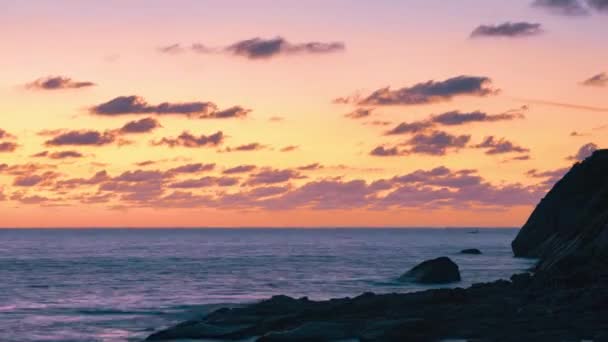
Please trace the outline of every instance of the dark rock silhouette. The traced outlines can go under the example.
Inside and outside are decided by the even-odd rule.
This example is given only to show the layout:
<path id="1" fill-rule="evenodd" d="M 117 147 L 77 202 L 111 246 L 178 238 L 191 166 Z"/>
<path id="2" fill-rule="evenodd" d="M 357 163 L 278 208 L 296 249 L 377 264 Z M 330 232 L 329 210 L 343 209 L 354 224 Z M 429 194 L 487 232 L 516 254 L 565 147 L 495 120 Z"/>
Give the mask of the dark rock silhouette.
<path id="1" fill-rule="evenodd" d="M 184 323 L 151 335 L 148 340 L 206 339 L 227 340 L 249 339 L 262 342 L 359 340 L 363 342 L 436 341 L 447 339 L 460 339 L 472 341 L 608 341 L 608 151 L 600 150 L 581 163 L 576 164 L 564 178 L 558 182 L 537 207 L 512 244 L 515 256 L 540 258 L 534 273 L 515 274 L 510 279 L 474 285 L 466 289 L 442 289 L 403 294 L 376 295 L 367 293 L 357 297 L 317 301 L 279 296 L 245 307 L 218 310 L 201 319 Z M 438 274 L 442 277 L 458 268 L 452 261 L 444 257 L 425 262 L 411 269 L 408 279 L 433 275 Z"/>
<path id="2" fill-rule="evenodd" d="M 480 255 L 483 253 L 478 249 L 473 248 L 471 249 L 465 249 L 460 252 L 462 254 Z"/>
<path id="3" fill-rule="evenodd" d="M 458 265 L 450 259 L 446 257 L 442 257 L 425 261 L 417 265 L 400 277 L 399 276 L 399 281 L 409 281 L 426 284 L 440 284 L 460 281 L 461 279 Z"/>
<path id="4" fill-rule="evenodd" d="M 512 243 L 512 248 L 515 256 L 540 258 L 536 271 L 546 276 L 572 271 L 582 272 L 584 269 L 593 270 L 593 277 L 604 276 L 607 270 L 608 252 L 608 186 L 608 150 L 598 150 L 585 160 L 575 164 L 572 168 L 551 190 L 541 201 Z M 590 277 L 592 272 L 586 272 Z"/>

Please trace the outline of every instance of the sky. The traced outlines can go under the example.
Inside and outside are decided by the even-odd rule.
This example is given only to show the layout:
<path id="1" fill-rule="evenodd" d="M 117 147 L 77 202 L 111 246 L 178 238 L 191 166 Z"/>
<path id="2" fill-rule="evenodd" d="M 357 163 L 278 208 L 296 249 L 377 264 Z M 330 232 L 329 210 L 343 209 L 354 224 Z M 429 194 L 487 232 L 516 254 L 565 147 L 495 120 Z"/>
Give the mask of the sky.
<path id="1" fill-rule="evenodd" d="M 0 214 L 2 227 L 331 227 L 352 226 L 431 227 L 476 226 L 509 227 L 522 225 L 540 199 L 572 165 L 608 143 L 608 44 L 608 0 L 374 0 L 275 1 L 265 0 L 90 0 L 0 0 L 0 24 L 3 46 L 0 62 Z"/>

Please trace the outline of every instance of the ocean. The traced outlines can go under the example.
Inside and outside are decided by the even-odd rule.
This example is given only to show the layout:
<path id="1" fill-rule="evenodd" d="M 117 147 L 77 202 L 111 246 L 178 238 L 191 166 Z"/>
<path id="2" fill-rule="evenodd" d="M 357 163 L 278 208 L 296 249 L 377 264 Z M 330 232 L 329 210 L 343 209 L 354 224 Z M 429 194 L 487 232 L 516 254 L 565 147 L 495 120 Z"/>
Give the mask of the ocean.
<path id="1" fill-rule="evenodd" d="M 223 305 L 250 303 L 279 294 L 316 299 L 353 296 L 366 292 L 384 293 L 417 291 L 434 287 L 399 283 L 394 280 L 417 263 L 430 258 L 448 256 L 460 266 L 463 281 L 450 286 L 464 287 L 474 283 L 496 280 L 530 268 L 533 260 L 513 258 L 509 245 L 517 233 L 516 229 L 464 229 L 342 229 L 333 229 L 13 229 L 0 230 L 0 342 L 49 341 L 140 341 L 154 331 L 184 320 L 198 317 Z M 483 255 L 458 254 L 464 248 L 479 248 Z"/>

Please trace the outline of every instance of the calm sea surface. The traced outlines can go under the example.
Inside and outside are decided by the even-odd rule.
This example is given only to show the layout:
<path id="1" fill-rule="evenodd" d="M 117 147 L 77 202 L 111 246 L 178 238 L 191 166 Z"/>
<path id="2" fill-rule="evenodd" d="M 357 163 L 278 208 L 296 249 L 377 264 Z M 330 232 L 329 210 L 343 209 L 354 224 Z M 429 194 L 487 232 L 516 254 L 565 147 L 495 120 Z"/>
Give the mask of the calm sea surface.
<path id="1" fill-rule="evenodd" d="M 379 293 L 421 290 L 429 287 L 396 283 L 394 279 L 421 260 L 447 255 L 459 264 L 463 280 L 458 286 L 504 278 L 530 267 L 533 261 L 511 257 L 510 242 L 518 231 L 514 229 L 481 229 L 475 234 L 469 229 L 208 229 L 182 230 L 175 229 L 73 230 L 16 230 L 0 230 L 0 341 L 139 341 L 153 331 L 183 320 L 196 317 L 227 303 L 249 303 L 278 294 L 315 299 L 352 296 L 368 291 Z M 479 248 L 484 254 L 479 256 L 461 255 L 459 251 L 466 248 Z"/>

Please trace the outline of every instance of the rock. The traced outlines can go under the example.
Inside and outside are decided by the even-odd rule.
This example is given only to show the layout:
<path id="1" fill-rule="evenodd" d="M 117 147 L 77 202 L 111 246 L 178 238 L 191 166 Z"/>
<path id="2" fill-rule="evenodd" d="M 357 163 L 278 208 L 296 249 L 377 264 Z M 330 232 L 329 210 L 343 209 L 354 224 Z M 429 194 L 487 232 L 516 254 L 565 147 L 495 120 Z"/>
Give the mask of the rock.
<path id="1" fill-rule="evenodd" d="M 334 341 L 344 340 L 355 337 L 352 334 L 353 328 L 347 324 L 328 322 L 309 322 L 291 330 L 275 332 L 271 332 L 263 336 L 256 341 L 261 342 L 297 342 Z"/>
<path id="2" fill-rule="evenodd" d="M 536 270 L 546 275 L 557 272 L 561 273 L 586 268 L 595 273 L 608 273 L 608 150 L 598 150 L 583 162 L 577 163 L 571 169 L 549 192 L 540 202 L 518 234 L 512 245 L 515 256 L 540 258 Z"/>
<path id="3" fill-rule="evenodd" d="M 462 254 L 480 255 L 483 253 L 478 249 L 473 248 L 471 249 L 465 249 L 460 252 Z"/>
<path id="4" fill-rule="evenodd" d="M 183 340 L 188 339 L 207 339 L 228 338 L 232 335 L 237 334 L 251 327 L 248 325 L 235 325 L 225 326 L 208 324 L 204 322 L 192 322 L 185 322 L 168 329 L 150 335 L 146 340 L 151 341 Z"/>
<path id="5" fill-rule="evenodd" d="M 522 289 L 527 287 L 531 284 L 532 280 L 532 277 L 530 273 L 523 273 L 519 274 L 515 274 L 510 277 L 512 283 L 515 288 Z"/>
<path id="6" fill-rule="evenodd" d="M 461 279 L 458 265 L 456 264 L 450 259 L 446 257 L 442 257 L 425 261 L 419 264 L 400 277 L 398 281 L 411 281 L 426 284 L 440 284 L 460 281 Z"/>

